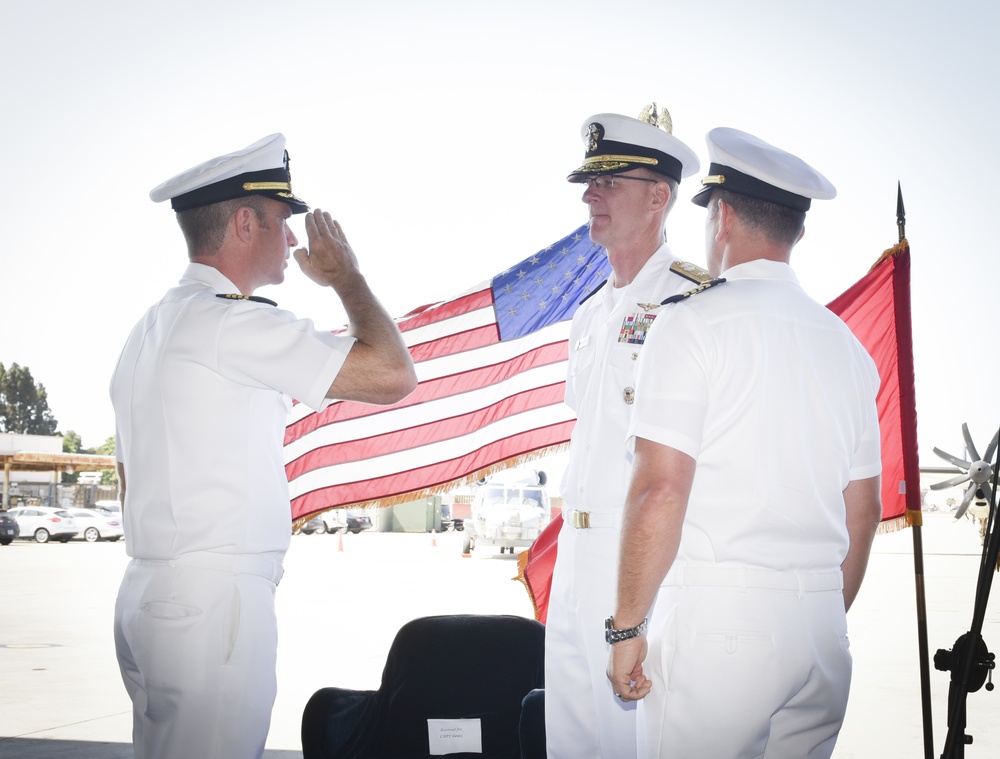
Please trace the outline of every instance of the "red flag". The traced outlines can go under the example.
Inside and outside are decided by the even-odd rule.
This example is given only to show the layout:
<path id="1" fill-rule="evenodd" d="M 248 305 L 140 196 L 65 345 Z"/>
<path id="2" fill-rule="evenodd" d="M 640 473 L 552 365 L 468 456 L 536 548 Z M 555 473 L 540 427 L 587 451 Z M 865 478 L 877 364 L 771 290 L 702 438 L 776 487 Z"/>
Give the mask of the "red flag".
<path id="1" fill-rule="evenodd" d="M 869 273 L 827 306 L 842 318 L 875 361 L 881 382 L 876 401 L 880 425 L 882 465 L 882 511 L 881 532 L 921 523 L 919 476 L 910 301 L 910 254 L 905 238 L 900 244 L 884 252 Z M 524 582 L 535 608 L 536 618 L 545 623 L 552 574 L 557 552 L 557 537 L 563 521 L 557 518 L 547 526 L 529 549 L 519 556 L 519 575 L 515 578 Z"/>
<path id="2" fill-rule="evenodd" d="M 910 299 L 910 252 L 906 239 L 886 251 L 867 274 L 827 306 L 844 320 L 875 361 L 881 382 L 877 400 L 882 452 L 882 522 L 880 529 L 885 531 L 920 522 L 920 493 Z"/>
<path id="3" fill-rule="evenodd" d="M 575 417 L 563 402 L 570 321 L 580 301 L 611 273 L 604 249 L 591 241 L 585 225 L 563 239 L 456 298 L 412 311 L 398 323 L 415 364 L 419 383 L 415 392 L 391 407 L 339 401 L 316 414 L 300 404 L 293 409 L 285 430 L 285 455 L 294 519 L 299 524 L 315 513 L 338 507 L 376 504 L 382 506 L 421 498 L 559 449 L 568 444 Z"/>

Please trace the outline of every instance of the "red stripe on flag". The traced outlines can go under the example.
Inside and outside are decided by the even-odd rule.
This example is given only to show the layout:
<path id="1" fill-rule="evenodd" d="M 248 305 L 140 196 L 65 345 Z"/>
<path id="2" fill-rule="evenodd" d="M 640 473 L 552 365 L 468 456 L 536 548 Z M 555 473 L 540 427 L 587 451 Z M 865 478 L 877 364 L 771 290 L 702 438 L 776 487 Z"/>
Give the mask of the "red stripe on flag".
<path id="1" fill-rule="evenodd" d="M 414 362 L 416 363 L 464 352 L 494 344 L 499 340 L 498 328 L 494 322 L 483 326 L 409 347 L 409 351 Z"/>
<path id="2" fill-rule="evenodd" d="M 475 411 L 365 438 L 335 443 L 315 448 L 286 465 L 286 471 L 290 480 L 317 468 L 373 458 L 412 449 L 466 435 L 472 430 L 482 429 L 499 420 L 539 408 L 560 403 L 563 398 L 565 383 L 557 383 L 514 395 Z"/>
<path id="3" fill-rule="evenodd" d="M 309 414 L 286 428 L 284 441 L 286 445 L 307 434 L 328 425 L 347 420 L 382 414 L 497 384 L 529 369 L 568 360 L 568 341 L 563 340 L 541 346 L 502 362 L 428 380 L 420 383 L 415 391 L 402 401 L 389 406 L 382 406 L 353 402 L 342 401 L 332 404 L 321 412 Z"/>
<path id="4" fill-rule="evenodd" d="M 362 481 L 336 484 L 305 493 L 291 501 L 293 514 L 312 514 L 335 506 L 349 506 L 370 501 L 372 493 L 379 493 L 382 499 L 423 492 L 431 488 L 449 483 L 466 475 L 533 451 L 568 442 L 575 421 L 571 420 L 517 434 L 483 447 L 463 456 L 402 472 Z"/>
<path id="5" fill-rule="evenodd" d="M 488 288 L 464 296 L 429 307 L 417 315 L 398 322 L 398 328 L 404 332 L 466 314 L 493 305 L 492 291 Z"/>

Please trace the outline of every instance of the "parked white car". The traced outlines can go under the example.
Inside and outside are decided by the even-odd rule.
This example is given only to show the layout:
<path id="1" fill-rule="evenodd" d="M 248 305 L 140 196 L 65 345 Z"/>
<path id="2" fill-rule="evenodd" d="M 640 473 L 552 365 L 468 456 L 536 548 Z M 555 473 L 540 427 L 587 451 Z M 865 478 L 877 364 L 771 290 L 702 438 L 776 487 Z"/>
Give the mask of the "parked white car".
<path id="1" fill-rule="evenodd" d="M 79 531 L 73 516 L 67 510 L 48 507 L 25 506 L 9 510 L 8 514 L 17 520 L 20 530 L 20 537 L 24 539 L 34 538 L 38 543 L 46 543 L 52 538 L 66 544 Z"/>
<path id="2" fill-rule="evenodd" d="M 101 510 L 117 513 L 120 518 L 121 512 L 121 503 L 117 500 L 98 500 L 94 503 L 94 507 Z"/>
<path id="3" fill-rule="evenodd" d="M 124 536 L 121 515 L 95 508 L 93 509 L 71 508 L 66 510 L 75 518 L 79 532 L 87 542 L 96 542 L 100 540 L 116 541 Z"/>

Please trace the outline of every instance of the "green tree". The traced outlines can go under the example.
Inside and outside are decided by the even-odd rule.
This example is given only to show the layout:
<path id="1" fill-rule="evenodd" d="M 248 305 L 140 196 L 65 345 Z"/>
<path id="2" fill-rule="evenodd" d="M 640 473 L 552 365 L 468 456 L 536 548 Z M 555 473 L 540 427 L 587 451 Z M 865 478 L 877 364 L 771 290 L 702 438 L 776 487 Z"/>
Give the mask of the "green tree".
<path id="1" fill-rule="evenodd" d="M 63 441 L 62 450 L 66 453 L 79 453 L 82 448 L 82 440 L 79 434 L 72 430 L 70 430 L 63 434 Z"/>
<path id="2" fill-rule="evenodd" d="M 95 454 L 114 456 L 116 451 L 116 440 L 115 436 L 109 436 L 103 444 L 96 449 Z M 116 470 L 103 470 L 101 474 L 101 479 L 100 481 L 102 485 L 118 485 L 118 479 Z"/>
<path id="3" fill-rule="evenodd" d="M 81 452 L 82 444 L 82 440 L 79 434 L 72 430 L 68 430 L 63 436 L 62 450 L 66 453 L 77 453 Z M 61 482 L 65 484 L 77 483 L 78 473 L 68 474 L 64 471 L 61 475 Z"/>
<path id="4" fill-rule="evenodd" d="M 56 434 L 58 423 L 49 409 L 46 390 L 42 384 L 35 382 L 28 367 L 22 367 L 13 362 L 8 370 L 0 362 L 0 432 L 11 432 L 23 434 L 50 435 Z"/>

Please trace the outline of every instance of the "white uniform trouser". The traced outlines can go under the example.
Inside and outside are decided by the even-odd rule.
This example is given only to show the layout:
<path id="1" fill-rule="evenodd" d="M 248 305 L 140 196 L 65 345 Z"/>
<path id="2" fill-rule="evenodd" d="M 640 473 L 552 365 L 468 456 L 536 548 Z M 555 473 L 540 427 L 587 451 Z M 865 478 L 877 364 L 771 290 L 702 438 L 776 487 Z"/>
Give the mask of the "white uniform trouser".
<path id="1" fill-rule="evenodd" d="M 604 638 L 604 619 L 614 612 L 620 531 L 617 527 L 574 528 L 567 522 L 559 532 L 557 557 L 550 591 L 545 640 L 545 713 L 547 756 L 551 759 L 635 759 L 635 703 L 624 704 L 616 698 L 606 674 L 610 650 Z"/>
<path id="2" fill-rule="evenodd" d="M 643 671 L 652 681 L 652 691 L 638 704 L 639 757 L 754 759 L 819 759 L 831 756 L 846 710 L 853 662 L 849 651 L 840 571 L 808 574 L 716 567 L 696 568 L 690 582 L 672 572 L 668 577 L 681 584 L 661 586 L 650 622 L 649 649 Z"/>
<path id="3" fill-rule="evenodd" d="M 277 629 L 273 596 L 282 571 L 280 555 L 235 556 L 210 553 L 187 554 L 175 561 L 134 559 L 127 568 L 118 595 L 115 614 L 115 642 L 122 678 L 133 704 L 133 745 L 136 759 L 249 759 L 262 757 L 276 691 Z"/>

